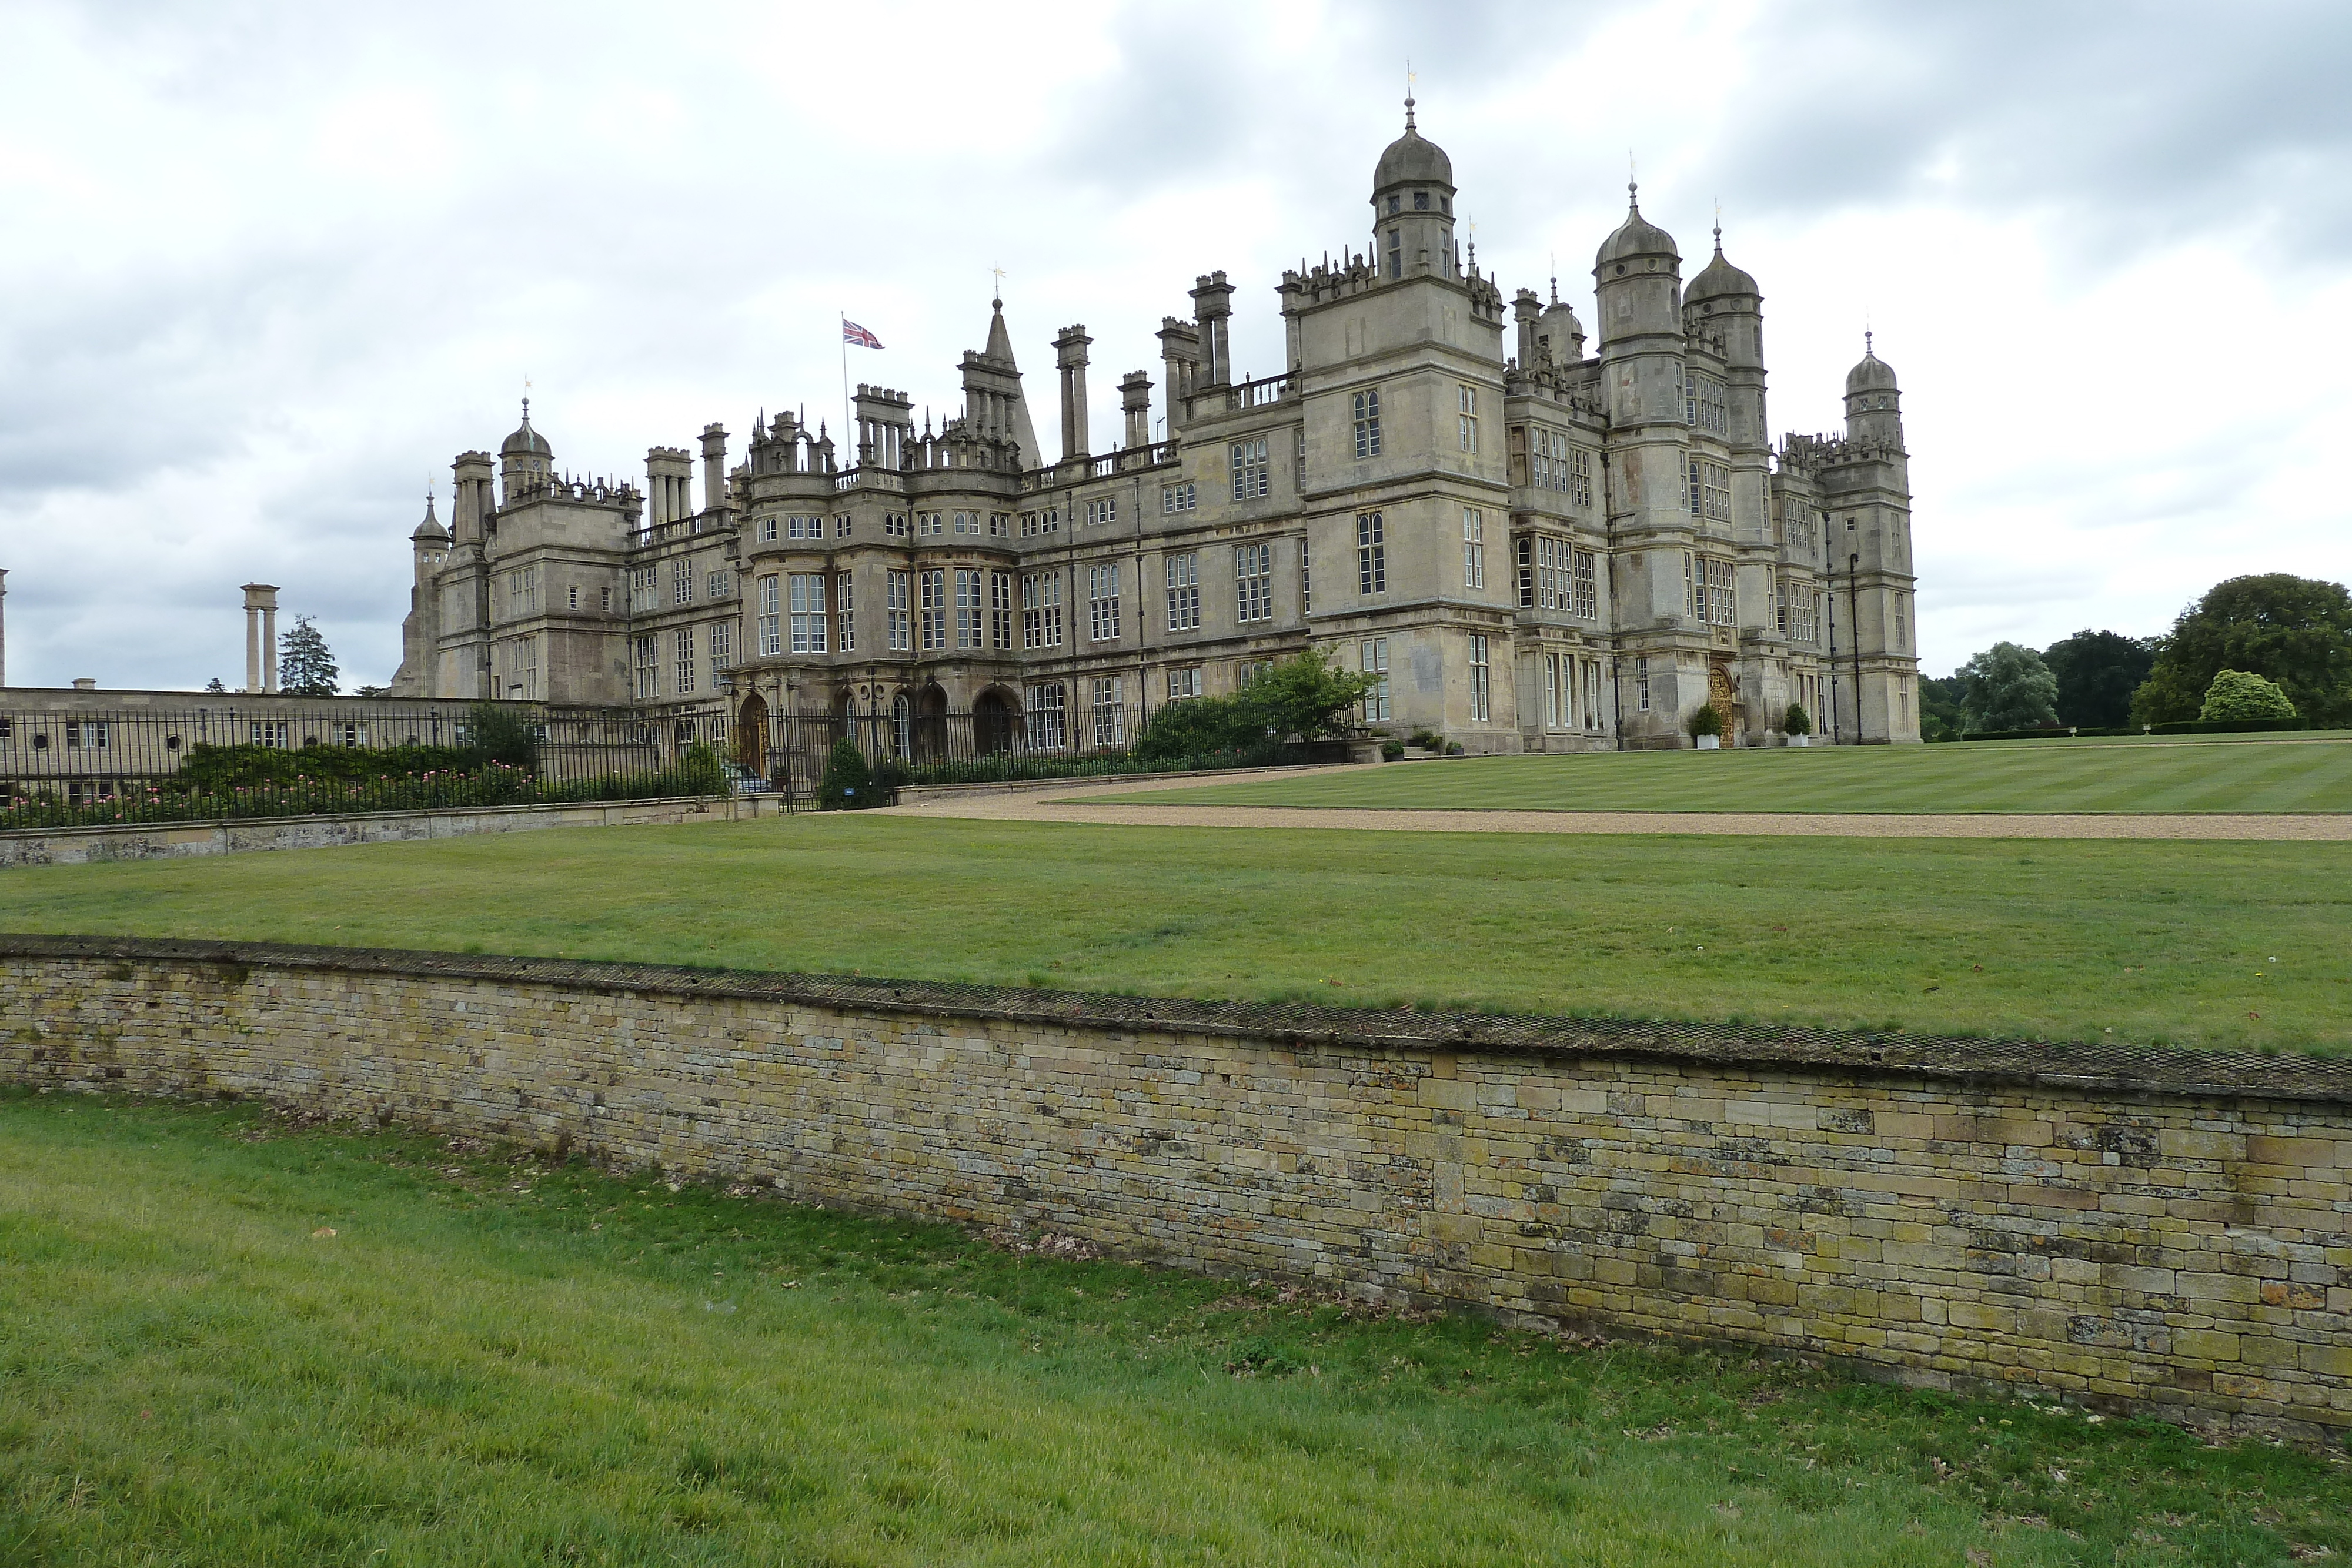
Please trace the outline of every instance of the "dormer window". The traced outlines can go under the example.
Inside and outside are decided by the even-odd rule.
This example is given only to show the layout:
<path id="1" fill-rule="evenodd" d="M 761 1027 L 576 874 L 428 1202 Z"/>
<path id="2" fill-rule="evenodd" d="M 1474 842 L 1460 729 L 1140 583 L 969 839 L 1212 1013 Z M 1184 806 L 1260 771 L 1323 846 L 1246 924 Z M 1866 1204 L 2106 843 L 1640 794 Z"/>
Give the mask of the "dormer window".
<path id="1" fill-rule="evenodd" d="M 1415 211 L 1426 211 L 1430 209 L 1430 201 L 1429 193 L 1425 191 L 1418 191 L 1413 193 L 1413 206 Z"/>

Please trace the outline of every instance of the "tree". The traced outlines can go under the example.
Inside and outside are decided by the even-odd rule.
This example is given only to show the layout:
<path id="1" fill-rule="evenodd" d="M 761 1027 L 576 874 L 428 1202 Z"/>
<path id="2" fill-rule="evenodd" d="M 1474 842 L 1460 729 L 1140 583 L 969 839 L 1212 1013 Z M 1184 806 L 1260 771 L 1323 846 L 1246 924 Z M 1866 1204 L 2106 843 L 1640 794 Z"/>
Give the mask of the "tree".
<path id="1" fill-rule="evenodd" d="M 1971 658 L 1957 674 L 1964 685 L 1963 726 L 1968 732 L 2021 729 L 2055 723 L 2056 680 L 2037 652 L 2013 643 L 2002 642 Z"/>
<path id="2" fill-rule="evenodd" d="M 1966 681 L 1958 673 L 1942 678 L 1921 677 L 1918 683 L 1923 737 L 1929 740 L 1948 738 L 1960 734 L 1964 725 L 1962 709 L 1966 695 Z"/>
<path id="3" fill-rule="evenodd" d="M 513 707 L 479 702 L 469 709 L 467 723 L 466 750 L 475 758 L 476 767 L 490 762 L 535 773 L 541 757 L 537 727 Z"/>
<path id="4" fill-rule="evenodd" d="M 1711 703 L 1703 705 L 1691 714 L 1686 721 L 1686 727 L 1695 739 L 1709 737 L 1720 737 L 1723 727 L 1722 718 L 1718 710 Z"/>
<path id="5" fill-rule="evenodd" d="M 1342 716 L 1379 684 L 1379 675 L 1344 672 L 1325 653 L 1312 649 L 1294 657 L 1276 662 L 1234 698 L 1240 711 L 1262 730 L 1282 738 L 1294 734 L 1308 738 L 1343 727 Z"/>
<path id="6" fill-rule="evenodd" d="M 2207 693 L 2198 717 L 2206 721 L 2283 720 L 2296 717 L 2294 706 L 2278 685 L 2258 674 L 2226 669 L 2218 673 Z"/>
<path id="7" fill-rule="evenodd" d="M 2261 674 L 2278 685 L 2302 717 L 2318 726 L 2352 723 L 2352 596 L 2343 585 L 2276 573 L 2231 579 L 2218 584 L 2179 616 L 2170 632 L 2159 640 L 2151 673 L 2132 699 L 2133 722 L 2167 722 L 2197 718 L 2214 677 L 2224 669 Z"/>
<path id="8" fill-rule="evenodd" d="M 1790 703 L 1785 716 L 1782 727 L 1785 734 L 1790 737 L 1805 737 L 1811 735 L 1812 724 L 1808 712 L 1801 704 Z"/>
<path id="9" fill-rule="evenodd" d="M 2048 647 L 2042 656 L 2057 682 L 2056 714 L 2061 723 L 2089 727 L 2116 727 L 2130 722 L 2132 695 L 2147 677 L 2155 657 L 2153 642 L 2112 632 L 2085 629 Z"/>
<path id="10" fill-rule="evenodd" d="M 280 636 L 280 688 L 285 694 L 311 696 L 329 696 L 337 695 L 340 673 L 323 636 L 317 631 L 313 617 L 298 614 L 291 627 Z"/>

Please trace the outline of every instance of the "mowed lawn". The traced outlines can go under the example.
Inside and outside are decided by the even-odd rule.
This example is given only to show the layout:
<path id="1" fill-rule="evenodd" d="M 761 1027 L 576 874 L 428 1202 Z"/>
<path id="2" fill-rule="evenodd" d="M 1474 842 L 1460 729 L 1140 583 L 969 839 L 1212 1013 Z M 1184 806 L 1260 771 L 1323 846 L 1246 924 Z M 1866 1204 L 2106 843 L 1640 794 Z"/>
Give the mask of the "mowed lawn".
<path id="1" fill-rule="evenodd" d="M 1097 827 L 889 818 L 841 812 L 731 825 L 530 831 L 480 839 L 0 872 L 0 930 L 240 938 L 640 961 L 1190 996 L 1875 1028 L 2097 1041 L 2352 1052 L 2352 843 L 1648 837 Z"/>
<path id="2" fill-rule="evenodd" d="M 2220 740 L 2192 738 L 1979 742 L 1903 747 L 1775 748 L 1482 758 L 1343 768 L 1277 779 L 1204 785 L 1151 793 L 1150 800 L 1186 804 L 1412 809 L 1618 811 L 1969 813 L 1976 812 L 2352 812 L 2352 737 L 2319 740 L 2284 737 Z"/>
<path id="3" fill-rule="evenodd" d="M 1589 1564 L 1904 1568 L 1964 1564 L 2262 1564 L 2352 1552 L 2352 1466 L 2253 1443 L 2216 1448 L 2157 1424 L 1846 1382 L 1790 1362 L 1538 1337 L 1467 1318 L 1398 1321 L 1306 1295 L 1103 1262 L 1023 1257 L 944 1228 L 856 1218 L 407 1135 L 299 1129 L 256 1111 L 0 1092 L 0 1563 L 425 1568 L 557 1564 Z"/>

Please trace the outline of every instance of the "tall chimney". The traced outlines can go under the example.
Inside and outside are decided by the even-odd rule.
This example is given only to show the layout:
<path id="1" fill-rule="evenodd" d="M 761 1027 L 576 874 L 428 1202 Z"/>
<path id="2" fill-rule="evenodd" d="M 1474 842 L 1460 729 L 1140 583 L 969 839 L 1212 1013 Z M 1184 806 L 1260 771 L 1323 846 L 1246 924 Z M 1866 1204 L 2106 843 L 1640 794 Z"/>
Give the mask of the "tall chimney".
<path id="1" fill-rule="evenodd" d="M 1229 331 L 1233 289 L 1223 270 L 1197 277 L 1196 286 L 1191 292 L 1200 332 L 1200 358 L 1205 374 L 1202 384 L 1213 388 L 1231 385 L 1232 374 Z"/>
<path id="2" fill-rule="evenodd" d="M 1124 445 L 1129 448 L 1139 448 L 1150 445 L 1150 402 L 1151 383 L 1146 371 L 1138 370 L 1128 373 L 1119 383 L 1122 411 L 1125 417 Z"/>
<path id="3" fill-rule="evenodd" d="M 278 688 L 278 655 L 275 629 L 277 586 L 250 583 L 243 586 L 247 621 L 247 692 L 255 694 L 274 693 Z"/>
<path id="4" fill-rule="evenodd" d="M 1087 382 L 1087 349 L 1091 342 L 1081 324 L 1065 328 L 1054 340 L 1060 374 L 1063 424 L 1062 457 L 1066 460 L 1089 455 L 1090 448 Z"/>
<path id="5" fill-rule="evenodd" d="M 701 450 L 704 470 L 704 486 L 703 507 L 704 511 L 716 511 L 726 505 L 725 466 L 728 434 L 721 423 L 715 422 L 707 425 L 701 434 Z"/>

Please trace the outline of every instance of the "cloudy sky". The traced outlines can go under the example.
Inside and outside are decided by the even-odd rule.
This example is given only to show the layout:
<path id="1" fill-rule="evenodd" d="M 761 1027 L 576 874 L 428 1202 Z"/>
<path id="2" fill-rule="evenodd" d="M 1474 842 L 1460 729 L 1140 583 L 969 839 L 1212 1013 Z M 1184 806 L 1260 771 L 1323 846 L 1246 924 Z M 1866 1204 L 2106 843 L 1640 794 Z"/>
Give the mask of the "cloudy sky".
<path id="1" fill-rule="evenodd" d="M 994 266 L 1032 393 L 1052 397 L 1051 334 L 1078 321 L 1094 335 L 1094 429 L 1117 430 L 1117 374 L 1158 364 L 1152 333 L 1198 273 L 1222 267 L 1239 285 L 1236 366 L 1279 368 L 1278 269 L 1361 239 L 1371 164 L 1398 127 L 1406 57 L 1418 71 L 1422 129 L 1449 150 L 1481 259 L 1507 291 L 1558 273 L 1590 323 L 1591 256 L 1622 214 L 1628 150 L 1638 156 L 1644 211 L 1698 260 L 1719 199 L 1728 253 L 1762 284 L 1777 426 L 1828 430 L 1867 319 L 1903 381 L 1914 465 L 1923 665 L 1937 674 L 1999 638 L 2042 644 L 2085 625 L 2153 633 L 2215 580 L 2254 570 L 2352 578 L 2342 430 L 2352 413 L 2352 112 L 2336 74 L 2352 53 L 2352 7 L 2337 4 L 1562 4 L 808 5 L 355 6 L 0 0 L 0 545 L 13 685 L 183 687 L 242 679 L 241 582 L 276 581 L 287 611 L 315 614 L 352 683 L 390 677 L 410 580 L 406 538 L 453 455 L 510 431 L 526 376 L 562 466 L 639 475 L 647 444 L 687 444 L 713 418 L 740 435 L 761 406 L 839 421 L 838 310 L 882 336 L 850 371 L 950 405 L 959 353 L 982 343 Z"/>

